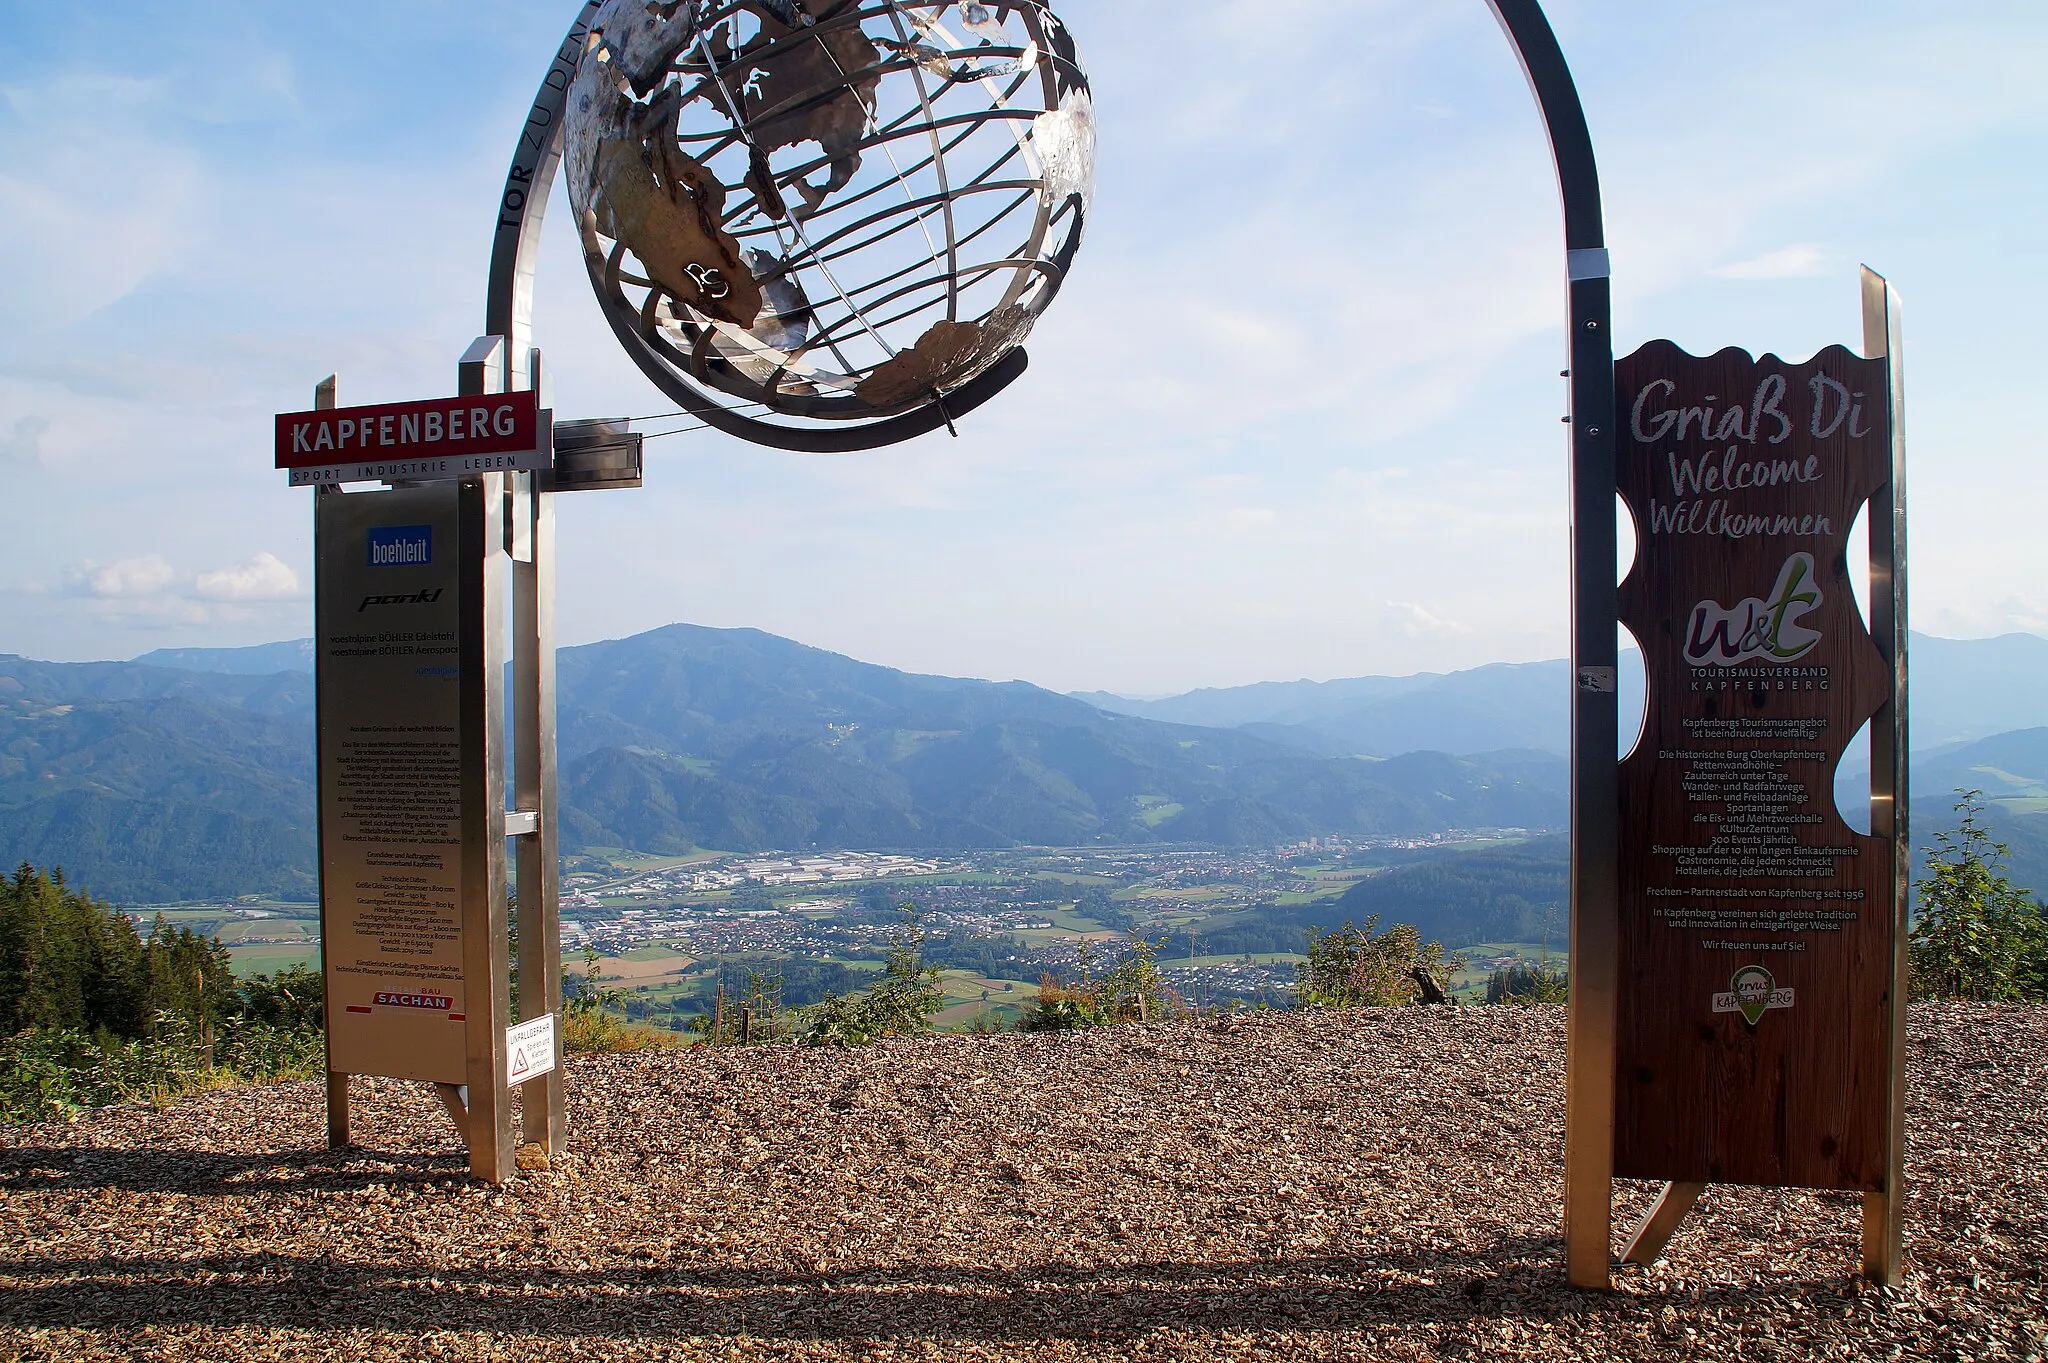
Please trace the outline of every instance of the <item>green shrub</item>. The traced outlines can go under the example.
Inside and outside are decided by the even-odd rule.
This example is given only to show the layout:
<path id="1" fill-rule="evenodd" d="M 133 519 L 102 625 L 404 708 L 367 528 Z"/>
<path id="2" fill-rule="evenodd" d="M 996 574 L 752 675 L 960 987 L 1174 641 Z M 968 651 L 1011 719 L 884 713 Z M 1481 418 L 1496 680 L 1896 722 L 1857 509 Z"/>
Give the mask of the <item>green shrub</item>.
<path id="1" fill-rule="evenodd" d="M 1957 831 L 1936 833 L 1937 847 L 1929 851 L 1926 877 L 1918 884 L 1918 904 L 1908 943 L 1912 995 L 1919 997 L 1987 1001 L 2048 1001 L 2048 922 L 2028 891 L 2013 885 L 2003 869 L 2008 850 L 1981 826 L 1982 791 L 1959 789 L 1956 810 L 1962 816 Z"/>
<path id="2" fill-rule="evenodd" d="M 320 1032 L 324 1025 L 324 979 L 319 971 L 302 964 L 296 964 L 271 975 L 258 974 L 241 981 L 241 1016 L 280 1029 Z"/>
<path id="3" fill-rule="evenodd" d="M 1487 1004 L 1514 1004 L 1565 1003 L 1569 1001 L 1569 977 L 1564 971 L 1551 968 L 1547 962 L 1534 966 L 1520 963 L 1494 970 L 1489 977 L 1486 993 Z"/>
<path id="4" fill-rule="evenodd" d="M 1163 1020 L 1188 1012 L 1184 1002 L 1165 983 L 1156 965 L 1156 953 L 1167 939 L 1155 943 L 1141 936 L 1134 938 L 1124 959 L 1111 971 L 1099 979 L 1091 978 L 1089 949 L 1084 945 L 1077 980 L 1067 984 L 1048 974 L 1041 977 L 1039 996 L 1019 1019 L 1019 1031 L 1059 1031 L 1119 1023 Z"/>
<path id="5" fill-rule="evenodd" d="M 1440 942 L 1422 943 L 1416 926 L 1399 923 L 1377 933 L 1378 915 L 1372 915 L 1358 928 L 1348 921 L 1340 928 L 1321 933 L 1310 930 L 1306 960 L 1296 971 L 1296 994 L 1303 1007 L 1332 1008 L 1403 1006 L 1419 1003 L 1425 996 L 1425 977 L 1440 995 L 1465 960 L 1461 957 L 1445 958 Z"/>
<path id="6" fill-rule="evenodd" d="M 904 906 L 905 923 L 892 934 L 884 967 L 877 982 L 861 994 L 849 996 L 834 994 L 795 1012 L 796 1039 L 807 1045 L 861 1045 L 881 1038 L 915 1035 L 930 1031 L 932 1017 L 946 1006 L 940 986 L 941 969 L 924 963 L 920 952 L 927 938 L 909 904 Z"/>
<path id="7" fill-rule="evenodd" d="M 324 1039 L 318 1030 L 276 1027 L 249 1019 L 232 1019 L 209 1036 L 167 1014 L 156 1019 L 153 1036 L 125 1040 L 103 1030 L 95 1035 L 75 1029 L 28 1028 L 0 1043 L 0 1123 L 67 1119 L 78 1110 L 131 1101 L 168 1102 L 183 1094 L 205 1089 L 313 1078 L 325 1073 Z"/>
<path id="8" fill-rule="evenodd" d="M 679 1042 L 674 1036 L 629 1023 L 624 1016 L 624 991 L 600 987 L 598 980 L 598 953 L 587 945 L 584 950 L 585 970 L 573 993 L 566 996 L 560 1018 L 563 1053 L 618 1053 L 675 1047 Z"/>

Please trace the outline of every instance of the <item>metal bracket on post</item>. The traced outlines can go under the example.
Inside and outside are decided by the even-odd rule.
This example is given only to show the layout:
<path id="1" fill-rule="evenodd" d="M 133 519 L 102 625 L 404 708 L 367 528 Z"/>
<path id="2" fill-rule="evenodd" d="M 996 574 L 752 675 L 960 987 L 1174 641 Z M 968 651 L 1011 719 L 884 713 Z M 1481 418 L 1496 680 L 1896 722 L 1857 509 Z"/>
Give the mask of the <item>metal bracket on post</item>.
<path id="1" fill-rule="evenodd" d="M 467 1141 L 469 1118 L 467 1098 L 468 1086 L 439 1082 L 434 1085 L 438 1096 L 456 1128 L 457 1132 Z"/>
<path id="2" fill-rule="evenodd" d="M 1707 1185 L 1701 1182 L 1667 1182 L 1652 1205 L 1639 1220 L 1621 1257 L 1626 1262 L 1647 1266 L 1656 1262 L 1683 1219 L 1695 1204 Z"/>

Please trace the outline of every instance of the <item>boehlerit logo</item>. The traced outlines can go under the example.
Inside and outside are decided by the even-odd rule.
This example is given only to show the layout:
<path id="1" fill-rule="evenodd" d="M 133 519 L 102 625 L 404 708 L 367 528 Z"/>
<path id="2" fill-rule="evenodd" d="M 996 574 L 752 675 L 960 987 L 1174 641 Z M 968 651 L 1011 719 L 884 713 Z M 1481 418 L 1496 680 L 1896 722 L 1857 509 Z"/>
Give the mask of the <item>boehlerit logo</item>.
<path id="1" fill-rule="evenodd" d="M 432 563 L 432 527 L 427 525 L 374 527 L 369 530 L 367 544 L 368 566 L 373 567 L 426 565 Z"/>

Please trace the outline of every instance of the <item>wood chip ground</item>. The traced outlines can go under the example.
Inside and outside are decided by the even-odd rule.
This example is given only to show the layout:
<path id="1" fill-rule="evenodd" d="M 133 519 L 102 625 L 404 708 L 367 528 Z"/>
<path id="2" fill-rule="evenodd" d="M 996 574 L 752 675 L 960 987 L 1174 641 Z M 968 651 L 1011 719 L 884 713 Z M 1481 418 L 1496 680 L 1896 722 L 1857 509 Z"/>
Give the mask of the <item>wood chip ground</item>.
<path id="1" fill-rule="evenodd" d="M 941 1037 L 850 1051 L 696 1051 L 581 1058 L 570 1062 L 571 1151 L 500 1191 L 471 1183 L 442 1107 L 424 1086 L 357 1081 L 359 1149 L 330 1157 L 316 1084 L 201 1094 L 162 1111 L 130 1106 L 0 1135 L 0 1357 L 27 1359 L 1360 1359 L 2041 1359 L 2048 1334 L 2048 1009 L 1943 1006 L 1913 1012 L 1908 1285 L 1880 1292 L 1856 1281 L 1859 1201 L 1850 1195 L 1712 1188 L 1654 1269 L 1625 1271 L 1610 1295 L 1560 1285 L 1563 1023 L 1560 1009 L 1471 1008 L 1260 1016 L 1053 1036 Z M 1617 1236 L 1651 1190 L 1624 1184 Z"/>

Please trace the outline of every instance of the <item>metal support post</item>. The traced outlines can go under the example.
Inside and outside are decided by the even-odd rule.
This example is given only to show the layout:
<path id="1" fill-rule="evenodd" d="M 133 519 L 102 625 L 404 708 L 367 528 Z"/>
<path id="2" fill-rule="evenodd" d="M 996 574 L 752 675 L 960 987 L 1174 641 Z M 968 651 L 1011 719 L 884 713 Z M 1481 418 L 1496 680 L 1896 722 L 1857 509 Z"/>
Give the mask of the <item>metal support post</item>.
<path id="1" fill-rule="evenodd" d="M 323 1044 L 327 1051 L 326 1089 L 327 1143 L 330 1150 L 346 1149 L 351 1143 L 350 1118 L 350 1076 L 333 1069 L 331 1029 L 323 1029 Z M 337 404 L 337 375 L 331 375 L 314 386 L 314 406 L 315 410 L 332 410 Z M 320 928 L 323 953 L 330 941 L 325 884 L 320 891 Z M 316 723 L 316 771 L 326 772 L 325 728 Z M 315 487 L 315 538 L 318 539 L 318 499 L 341 494 L 337 486 L 322 484 Z M 325 848 L 317 825 L 323 816 L 324 801 L 316 799 L 316 848 Z M 319 670 L 315 668 L 315 714 L 320 714 L 318 696 Z M 321 865 L 320 872 L 324 879 L 324 857 L 315 857 Z"/>
<path id="2" fill-rule="evenodd" d="M 499 1184 L 514 1176 L 515 1156 L 508 1085 L 506 1031 L 510 1024 L 506 863 L 504 837 L 503 677 L 506 659 L 505 545 L 505 473 L 462 478 L 459 495 L 461 572 L 463 576 L 460 671 L 465 691 L 461 717 L 463 902 L 462 909 L 463 974 L 471 989 L 466 1016 L 467 1132 L 471 1174 Z M 466 396 L 504 390 L 504 339 L 485 336 L 472 345 L 460 363 L 458 391 Z"/>
<path id="3" fill-rule="evenodd" d="M 1893 671 L 1891 699 L 1870 721 L 1871 833 L 1890 840 L 1892 965 L 1887 999 L 1890 1070 L 1886 1105 L 1884 1189 L 1865 1193 L 1862 1239 L 1863 1271 L 1869 1279 L 1884 1286 L 1898 1283 L 1902 1273 L 1905 1130 L 1906 993 L 1911 861 L 1908 814 L 1908 778 L 1906 504 L 1902 322 L 1899 297 L 1883 277 L 1865 267 L 1861 275 L 1865 355 L 1887 359 L 1892 476 L 1871 501 L 1868 515 L 1870 634 Z"/>
<path id="4" fill-rule="evenodd" d="M 1619 868 L 1616 525 L 1613 415 L 1615 408 L 1605 251 L 1597 252 L 1601 277 L 1572 280 L 1572 408 L 1573 482 L 1572 653 L 1573 659 L 1570 943 L 1566 1136 L 1565 1217 L 1568 1280 L 1579 1287 L 1610 1286 L 1615 1053 L 1618 1014 Z"/>
<path id="5" fill-rule="evenodd" d="M 537 474 L 516 474 L 525 495 L 512 499 L 525 528 L 523 556 L 514 549 L 512 568 L 515 807 L 520 814 L 533 813 L 533 830 L 515 838 L 522 1021 L 560 1010 L 562 1001 L 556 801 L 556 699 L 553 496 Z M 566 1148 L 566 1116 L 558 1027 L 555 1066 L 521 1087 L 522 1135 L 527 1142 L 540 1144 L 552 1158 Z M 529 353 L 528 383 L 537 393 L 543 390 L 542 355 L 536 348 Z"/>

